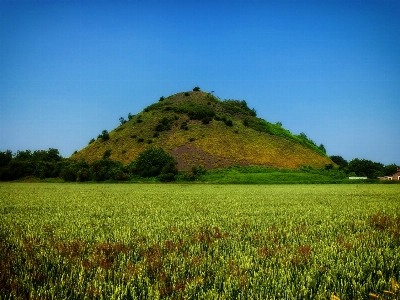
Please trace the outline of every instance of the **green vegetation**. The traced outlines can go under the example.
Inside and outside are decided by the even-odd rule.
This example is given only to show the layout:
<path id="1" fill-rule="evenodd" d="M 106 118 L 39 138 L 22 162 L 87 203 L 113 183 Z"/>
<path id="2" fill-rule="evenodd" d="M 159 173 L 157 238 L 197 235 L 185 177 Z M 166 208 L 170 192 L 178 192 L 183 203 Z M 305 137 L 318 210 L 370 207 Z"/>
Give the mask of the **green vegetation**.
<path id="1" fill-rule="evenodd" d="M 162 120 L 160 120 L 155 129 L 157 132 L 166 131 L 171 129 L 171 124 L 175 121 L 166 117 L 165 117 L 164 116 Z"/>
<path id="2" fill-rule="evenodd" d="M 171 167 L 176 165 L 175 159 L 168 153 L 167 153 L 161 148 L 150 147 L 147 150 L 140 154 L 136 161 L 131 165 L 134 173 L 140 176 L 145 177 L 152 177 L 157 176 L 163 173 L 163 175 L 173 173 L 174 176 L 178 173 L 178 169 Z"/>
<path id="3" fill-rule="evenodd" d="M 104 142 L 110 139 L 110 138 L 109 134 L 107 130 L 103 130 L 101 134 L 99 136 L 98 134 L 98 139 L 99 139 L 103 140 L 101 141 Z"/>
<path id="4" fill-rule="evenodd" d="M 338 168 L 331 164 L 327 164 L 322 168 L 314 168 L 310 166 L 292 169 L 258 166 L 233 166 L 211 170 L 207 170 L 201 163 L 193 164 L 189 170 L 178 170 L 176 158 L 159 147 L 149 147 L 140 154 L 137 159 L 125 166 L 119 161 L 115 161 L 110 158 L 113 154 L 111 149 L 105 150 L 101 159 L 90 163 L 84 160 L 77 161 L 70 159 L 62 158 L 59 154 L 57 149 L 34 151 L 19 151 L 13 155 L 11 151 L 0 152 L 0 181 L 20 180 L 29 182 L 54 180 L 58 182 L 63 180 L 68 182 L 105 181 L 155 182 L 159 181 L 163 182 L 177 180 L 178 182 L 195 181 L 209 183 L 238 184 L 253 184 L 332 183 L 358 183 L 348 180 L 348 176 L 364 176 L 368 174 L 383 176 L 395 173 L 398 168 L 395 164 L 385 165 L 361 159 L 354 159 L 349 163 L 340 157 L 333 158 L 342 164 Z M 373 183 L 400 183 L 399 181 L 379 181 L 376 176 L 362 182 Z M 199 142 L 193 136 L 187 140 L 193 144 Z M 144 144 L 144 138 L 138 138 L 137 142 Z M 155 132 L 152 138 L 159 138 L 159 133 Z M 185 128 L 188 123 L 182 123 L 181 127 Z M 153 140 L 149 139 L 146 144 L 152 144 Z M 192 155 L 193 159 L 198 162 L 196 155 Z M 125 154 L 127 150 L 122 150 L 121 155 Z"/>
<path id="5" fill-rule="evenodd" d="M 265 299 L 367 299 L 373 297 L 383 299 L 398 299 L 400 295 L 400 185 L 328 185 L 276 186 L 188 185 L 132 185 L 24 184 L 0 184 L 0 299 Z"/>
<path id="6" fill-rule="evenodd" d="M 208 169 L 213 169 L 236 165 L 260 165 L 295 169 L 309 165 L 315 168 L 321 168 L 328 164 L 334 164 L 326 154 L 326 149 L 322 144 L 318 145 L 304 134 L 296 135 L 283 128 L 281 123 L 272 124 L 256 116 L 256 110 L 249 108 L 245 100 L 234 100 L 230 99 L 222 101 L 210 93 L 205 93 L 197 86 L 191 91 L 179 93 L 166 97 L 162 97 L 155 103 L 150 105 L 137 115 L 128 114 L 128 120 L 121 118 L 120 125 L 109 133 L 108 138 L 103 138 L 93 142 L 70 157 L 78 162 L 83 159 L 91 163 L 102 158 L 105 151 L 111 149 L 110 159 L 122 162 L 124 165 L 128 165 L 150 146 L 160 147 L 174 156 L 177 161 L 179 170 L 190 170 L 193 166 L 201 164 Z M 192 154 L 188 149 L 195 149 L 198 160 L 189 158 Z M 136 142 L 130 139 L 131 135 L 139 138 Z M 156 131 L 159 133 L 156 140 L 152 139 Z M 190 152 L 184 152 L 175 149 L 186 149 Z M 151 144 L 144 142 L 151 140 Z"/>
<path id="7" fill-rule="evenodd" d="M 286 184 L 314 184 L 318 183 L 322 184 L 331 183 L 354 183 L 347 179 L 348 177 L 345 172 L 335 169 L 317 169 L 306 167 L 297 170 L 272 168 L 252 166 L 246 167 L 233 166 L 224 169 L 207 171 L 196 177 L 196 181 L 218 184 Z"/>

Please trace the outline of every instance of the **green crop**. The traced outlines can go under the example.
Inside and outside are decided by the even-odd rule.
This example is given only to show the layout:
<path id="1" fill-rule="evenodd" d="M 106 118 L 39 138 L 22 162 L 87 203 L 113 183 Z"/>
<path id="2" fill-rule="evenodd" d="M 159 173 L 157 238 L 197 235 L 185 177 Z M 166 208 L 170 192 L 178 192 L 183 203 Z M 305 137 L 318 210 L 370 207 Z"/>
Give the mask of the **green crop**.
<path id="1" fill-rule="evenodd" d="M 0 186 L 0 299 L 278 299 L 366 299 L 370 298 L 397 299 L 400 295 L 400 186 L 396 185 L 236 185 L 98 184 L 28 184 L 4 183 Z"/>

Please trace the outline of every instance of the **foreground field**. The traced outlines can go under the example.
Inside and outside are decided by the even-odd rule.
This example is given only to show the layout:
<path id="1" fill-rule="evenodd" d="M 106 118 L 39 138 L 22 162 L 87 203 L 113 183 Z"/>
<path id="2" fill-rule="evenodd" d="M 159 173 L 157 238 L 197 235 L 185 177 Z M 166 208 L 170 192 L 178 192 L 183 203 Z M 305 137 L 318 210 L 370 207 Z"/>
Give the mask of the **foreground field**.
<path id="1" fill-rule="evenodd" d="M 276 186 L 128 184 L 5 184 L 0 184 L 0 299 L 7 299 L 231 299 L 366 299 L 373 297 L 396 300 L 400 295 L 400 185 L 293 185 Z"/>

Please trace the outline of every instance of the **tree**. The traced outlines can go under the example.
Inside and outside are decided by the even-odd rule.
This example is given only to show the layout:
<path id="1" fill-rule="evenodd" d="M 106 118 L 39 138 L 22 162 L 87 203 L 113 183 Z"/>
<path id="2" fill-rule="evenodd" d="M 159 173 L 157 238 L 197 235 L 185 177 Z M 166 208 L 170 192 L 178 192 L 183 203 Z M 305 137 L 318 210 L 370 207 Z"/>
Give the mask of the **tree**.
<path id="1" fill-rule="evenodd" d="M 166 152 L 161 148 L 157 147 L 150 147 L 139 155 L 134 164 L 134 172 L 143 177 L 149 177 L 156 176 L 160 175 L 164 167 L 168 164 L 172 162 L 176 162 L 174 158 L 170 154 Z"/>
<path id="2" fill-rule="evenodd" d="M 177 163 L 175 160 L 171 160 L 163 167 L 161 171 L 160 180 L 164 182 L 170 182 L 175 180 L 175 175 L 179 174 L 178 173 L 178 171 L 177 166 L 176 168 Z"/>
<path id="3" fill-rule="evenodd" d="M 197 86 L 193 88 L 193 91 L 200 91 L 200 87 Z"/>
<path id="4" fill-rule="evenodd" d="M 395 164 L 391 164 L 387 165 L 383 168 L 384 176 L 390 176 L 396 173 L 399 167 Z"/>
<path id="5" fill-rule="evenodd" d="M 299 135 L 299 137 L 305 140 L 309 140 L 308 139 L 307 135 L 303 132 L 302 131 Z"/>
<path id="6" fill-rule="evenodd" d="M 110 138 L 109 135 L 108 131 L 107 130 L 103 130 L 102 132 L 103 133 L 99 135 L 98 138 L 102 138 L 101 139 L 103 142 L 108 140 Z"/>
<path id="7" fill-rule="evenodd" d="M 4 152 L 0 152 L 0 167 L 2 167 L 6 166 L 11 162 L 12 158 L 12 154 L 11 150 L 8 150 Z"/>
<path id="8" fill-rule="evenodd" d="M 348 166 L 348 162 L 343 157 L 334 155 L 335 156 L 330 156 L 330 158 L 333 162 L 339 166 L 339 169 L 342 169 L 347 167 Z"/>
<path id="9" fill-rule="evenodd" d="M 18 150 L 14 158 L 14 160 L 19 161 L 26 161 L 31 159 L 32 158 L 32 154 L 30 150 L 22 151 L 20 151 Z"/>
<path id="10" fill-rule="evenodd" d="M 383 164 L 364 159 L 360 159 L 356 158 L 349 162 L 349 163 L 347 168 L 348 172 L 353 172 L 359 176 L 365 176 L 369 178 L 373 179 L 377 177 L 383 176 L 383 172 L 384 168 L 383 169 Z"/>
<path id="11" fill-rule="evenodd" d="M 324 145 L 322 144 L 321 143 L 319 147 L 318 147 L 322 152 L 326 154 L 326 150 Z"/>
<path id="12" fill-rule="evenodd" d="M 119 120 L 121 124 L 122 125 L 126 123 L 127 121 L 122 117 L 120 117 Z"/>
<path id="13" fill-rule="evenodd" d="M 123 166 L 121 162 L 113 161 L 109 159 L 103 159 L 98 161 L 94 162 L 90 165 L 90 171 L 92 175 L 93 180 L 97 181 L 112 180 L 123 180 L 127 179 L 128 176 L 123 172 L 124 170 Z"/>

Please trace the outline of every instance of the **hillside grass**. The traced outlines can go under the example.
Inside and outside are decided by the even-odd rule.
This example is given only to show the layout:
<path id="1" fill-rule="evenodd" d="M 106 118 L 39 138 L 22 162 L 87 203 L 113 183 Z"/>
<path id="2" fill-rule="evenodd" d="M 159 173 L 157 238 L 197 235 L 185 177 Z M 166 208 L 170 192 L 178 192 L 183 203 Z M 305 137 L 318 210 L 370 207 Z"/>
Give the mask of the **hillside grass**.
<path id="1" fill-rule="evenodd" d="M 201 154 L 193 158 L 187 157 L 191 153 L 180 153 L 176 150 L 177 160 L 185 161 L 186 165 L 179 168 L 188 170 L 193 166 L 202 164 L 217 168 L 225 167 L 229 165 L 260 165 L 294 169 L 309 165 L 319 169 L 333 162 L 311 140 L 294 135 L 279 125 L 270 123 L 255 116 L 255 110 L 249 109 L 244 101 L 231 100 L 222 101 L 209 94 L 200 91 L 194 92 L 179 93 L 168 97 L 147 107 L 143 111 L 109 133 L 109 140 L 98 139 L 70 157 L 75 160 L 85 159 L 88 163 L 101 159 L 107 151 L 111 151 L 110 159 L 120 161 L 126 165 L 136 159 L 140 153 L 151 146 L 161 147 L 170 152 L 184 146 L 197 148 Z"/>

